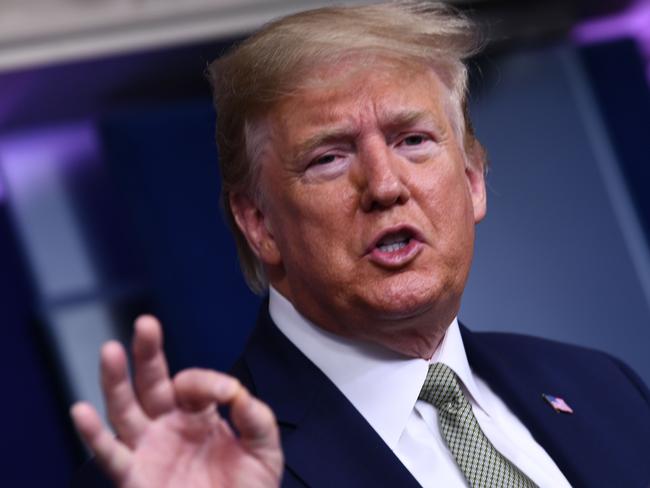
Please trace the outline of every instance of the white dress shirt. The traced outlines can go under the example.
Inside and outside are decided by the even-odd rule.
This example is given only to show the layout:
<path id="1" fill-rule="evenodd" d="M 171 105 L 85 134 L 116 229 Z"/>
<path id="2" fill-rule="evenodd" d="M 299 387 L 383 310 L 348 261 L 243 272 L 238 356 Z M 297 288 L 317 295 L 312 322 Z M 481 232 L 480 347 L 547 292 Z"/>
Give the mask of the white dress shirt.
<path id="1" fill-rule="evenodd" d="M 461 380 L 462 386 L 481 428 L 494 447 L 515 465 L 540 487 L 570 487 L 569 483 L 549 456 L 503 402 L 470 368 L 456 318 L 450 325 L 443 340 L 430 360 L 409 358 L 373 344 L 343 338 L 323 330 L 300 315 L 290 302 L 271 287 L 269 309 L 271 317 L 282 333 L 308 357 L 338 388 L 368 422 L 414 477 L 424 487 L 468 487 L 466 482 L 443 438 L 440 431 L 435 407 L 417 399 L 431 363 L 442 362 L 451 368 Z"/>

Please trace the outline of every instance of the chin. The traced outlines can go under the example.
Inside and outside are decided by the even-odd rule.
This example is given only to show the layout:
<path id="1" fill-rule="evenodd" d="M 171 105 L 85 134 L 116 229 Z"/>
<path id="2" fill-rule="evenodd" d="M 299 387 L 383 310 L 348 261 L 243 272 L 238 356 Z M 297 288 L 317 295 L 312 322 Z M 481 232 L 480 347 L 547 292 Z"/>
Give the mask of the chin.
<path id="1" fill-rule="evenodd" d="M 426 280 L 418 276 L 411 276 L 405 275 L 386 280 L 371 288 L 373 292 L 368 298 L 368 305 L 373 311 L 376 317 L 385 320 L 400 320 L 418 317 L 425 314 L 436 307 L 446 295 L 444 286 L 432 280 L 430 276 Z"/>

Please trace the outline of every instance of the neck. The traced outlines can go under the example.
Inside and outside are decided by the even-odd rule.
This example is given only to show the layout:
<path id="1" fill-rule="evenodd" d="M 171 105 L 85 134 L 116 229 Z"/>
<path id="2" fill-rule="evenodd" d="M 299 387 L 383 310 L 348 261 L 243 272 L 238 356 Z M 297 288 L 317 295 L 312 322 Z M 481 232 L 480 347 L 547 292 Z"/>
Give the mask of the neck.
<path id="1" fill-rule="evenodd" d="M 444 307 L 439 303 L 420 310 L 407 316 L 397 316 L 385 315 L 368 310 L 346 314 L 344 318 L 334 311 L 311 307 L 302 307 L 283 290 L 273 285 L 274 291 L 303 317 L 318 327 L 330 333 L 346 338 L 375 344 L 406 357 L 430 359 L 443 339 L 448 328 L 453 322 L 457 314 L 458 306 L 448 306 Z"/>

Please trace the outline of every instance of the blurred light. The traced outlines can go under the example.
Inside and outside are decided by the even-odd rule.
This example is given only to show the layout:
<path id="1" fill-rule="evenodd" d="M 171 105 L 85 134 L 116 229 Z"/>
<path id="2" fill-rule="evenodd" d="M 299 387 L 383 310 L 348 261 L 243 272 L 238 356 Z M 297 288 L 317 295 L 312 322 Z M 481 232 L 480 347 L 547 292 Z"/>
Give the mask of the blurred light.
<path id="1" fill-rule="evenodd" d="M 64 61 L 96 58 L 102 56 L 232 37 L 247 33 L 272 19 L 310 7 L 330 5 L 333 0 L 208 0 L 12 0 L 0 0 L 0 72 Z M 348 3 L 361 3 L 369 0 L 355 0 Z"/>
<path id="2" fill-rule="evenodd" d="M 640 51 L 646 62 L 646 75 L 650 84 L 650 0 L 638 0 L 622 13 L 609 17 L 586 22 L 573 29 L 573 39 L 582 44 L 589 44 L 608 41 L 626 37 L 636 39 Z"/>
<path id="3" fill-rule="evenodd" d="M 93 125 L 88 122 L 43 130 L 29 131 L 0 138 L 0 160 L 8 204 L 42 299 L 47 301 L 94 288 L 96 284 L 96 277 L 67 188 L 68 179 L 76 167 L 93 163 L 98 150 L 98 143 Z"/>
<path id="4" fill-rule="evenodd" d="M 100 387 L 96 379 L 96 365 L 101 344 L 117 335 L 108 301 L 102 296 L 96 299 L 101 282 L 91 255 L 90 245 L 78 215 L 71 186 L 77 172 L 99 162 L 100 143 L 92 121 L 78 123 L 58 125 L 44 129 L 28 130 L 0 138 L 0 173 L 4 178 L 7 204 L 29 266 L 39 301 L 39 308 L 52 348 L 62 370 L 72 400 L 86 399 L 98 406 L 102 404 Z"/>

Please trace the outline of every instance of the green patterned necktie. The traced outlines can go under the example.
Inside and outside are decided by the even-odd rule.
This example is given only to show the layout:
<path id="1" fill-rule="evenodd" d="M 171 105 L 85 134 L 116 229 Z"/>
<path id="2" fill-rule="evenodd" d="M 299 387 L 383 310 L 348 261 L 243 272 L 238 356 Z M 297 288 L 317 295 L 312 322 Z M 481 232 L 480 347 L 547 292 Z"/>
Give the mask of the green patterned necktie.
<path id="1" fill-rule="evenodd" d="M 436 363 L 429 366 L 427 377 L 418 398 L 434 405 L 438 412 L 440 428 L 449 448 L 470 486 L 474 488 L 499 488 L 503 487 L 514 488 L 528 488 L 536 486 L 530 479 L 504 457 L 490 442 L 482 431 L 472 411 L 471 406 L 461 390 L 459 382 L 454 372 L 447 366 L 441 363 Z"/>

